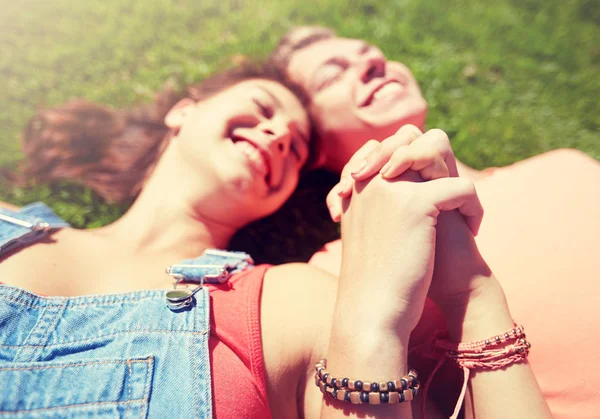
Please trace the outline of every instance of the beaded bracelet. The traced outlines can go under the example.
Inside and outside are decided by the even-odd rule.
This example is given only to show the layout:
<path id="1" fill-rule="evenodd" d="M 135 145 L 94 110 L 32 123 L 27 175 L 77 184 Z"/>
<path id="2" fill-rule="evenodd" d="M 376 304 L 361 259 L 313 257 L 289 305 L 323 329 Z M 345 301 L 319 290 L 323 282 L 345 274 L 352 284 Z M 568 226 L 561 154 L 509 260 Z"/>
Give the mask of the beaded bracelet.
<path id="1" fill-rule="evenodd" d="M 352 380 L 348 378 L 339 379 L 332 376 L 326 371 L 326 359 L 323 359 L 316 364 L 315 383 L 324 395 L 328 395 L 332 398 L 337 400 L 354 404 L 394 404 L 411 401 L 417 396 L 420 385 L 417 379 L 418 374 L 415 370 L 411 369 L 408 374 L 399 379 L 390 381 L 375 382 L 356 380 Z"/>
<path id="2" fill-rule="evenodd" d="M 515 325 L 515 327 L 505 333 L 497 335 L 487 339 L 471 342 L 465 342 L 456 344 L 447 342 L 445 346 L 446 346 L 448 350 L 454 350 L 455 352 L 459 352 L 471 350 L 482 349 L 492 346 L 499 345 L 503 343 L 521 338 L 525 338 L 524 327 Z"/>

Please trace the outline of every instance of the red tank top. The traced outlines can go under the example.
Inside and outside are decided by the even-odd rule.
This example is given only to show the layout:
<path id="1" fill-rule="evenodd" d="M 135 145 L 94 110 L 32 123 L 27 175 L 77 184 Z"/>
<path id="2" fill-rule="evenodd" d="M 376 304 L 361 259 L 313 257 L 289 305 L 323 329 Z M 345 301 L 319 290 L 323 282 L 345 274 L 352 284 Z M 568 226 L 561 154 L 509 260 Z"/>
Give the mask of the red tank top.
<path id="1" fill-rule="evenodd" d="M 248 418 L 267 419 L 271 417 L 267 394 L 266 375 L 262 349 L 260 319 L 260 307 L 263 278 L 270 265 L 261 265 L 234 276 L 224 285 L 209 285 L 211 301 L 211 311 L 209 344 L 211 360 L 214 417 L 218 419 L 230 419 Z"/>

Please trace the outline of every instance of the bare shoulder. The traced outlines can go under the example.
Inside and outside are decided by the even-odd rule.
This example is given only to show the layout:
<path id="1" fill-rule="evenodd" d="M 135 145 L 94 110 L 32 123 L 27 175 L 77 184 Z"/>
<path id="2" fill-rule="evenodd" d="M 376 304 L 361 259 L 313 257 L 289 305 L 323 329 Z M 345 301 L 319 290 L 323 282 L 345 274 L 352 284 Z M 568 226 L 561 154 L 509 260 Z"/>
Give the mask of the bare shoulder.
<path id="1" fill-rule="evenodd" d="M 328 333 L 330 326 L 330 320 L 334 307 L 337 288 L 337 278 L 324 271 L 306 264 L 296 263 L 274 267 L 268 270 L 264 279 L 262 303 L 262 321 L 267 327 L 273 322 L 275 336 L 285 337 L 293 341 L 301 340 L 303 342 L 309 336 L 319 335 L 321 338 L 325 329 Z M 306 350 L 315 350 L 315 341 L 308 341 L 313 342 L 309 347 L 304 342 L 300 348 Z M 269 334 L 265 333 L 265 339 L 270 338 Z M 264 329 L 265 332 L 270 332 L 270 329 Z"/>
<path id="2" fill-rule="evenodd" d="M 74 251 L 83 248 L 77 243 L 71 244 L 77 232 L 69 227 L 52 232 L 27 246 L 19 247 L 7 254 L 0 256 L 0 277 L 3 283 L 15 286 L 44 295 L 58 295 L 72 279 L 70 272 L 72 265 L 72 261 L 77 259 L 74 255 Z"/>
<path id="3" fill-rule="evenodd" d="M 0 202 L 0 209 L 4 209 L 13 211 L 17 211 L 21 208 L 17 206 L 12 204 L 1 201 Z"/>
<path id="4" fill-rule="evenodd" d="M 337 285 L 337 278 L 323 270 L 305 263 L 290 263 L 276 266 L 269 269 L 265 277 L 265 281 L 267 281 L 272 285 L 278 287 L 292 287 L 306 290 L 305 292 L 317 289 L 329 290 L 335 292 Z"/>
<path id="5" fill-rule="evenodd" d="M 261 320 L 263 352 L 267 374 L 268 395 L 273 417 L 295 417 L 299 414 L 304 417 L 302 402 L 298 406 L 298 401 L 304 399 L 307 378 L 315 362 L 326 353 L 337 287 L 337 279 L 326 272 L 305 264 L 287 264 L 271 268 L 267 272 L 264 279 L 261 308 Z"/>
<path id="6" fill-rule="evenodd" d="M 329 320 L 333 312 L 337 287 L 337 278 L 324 271 L 306 264 L 296 263 L 273 267 L 267 271 L 264 281 L 261 307 L 262 313 L 262 322 L 268 327 L 272 322 L 277 328 L 274 335 L 289 334 L 289 338 L 296 340 L 295 335 L 305 339 L 307 335 L 320 334 L 323 328 L 329 329 L 330 325 Z M 265 333 L 265 340 L 271 336 Z M 287 324 L 283 329 L 281 324 Z M 309 346 L 304 349 L 314 349 Z M 270 332 L 266 328 L 265 332 Z"/>

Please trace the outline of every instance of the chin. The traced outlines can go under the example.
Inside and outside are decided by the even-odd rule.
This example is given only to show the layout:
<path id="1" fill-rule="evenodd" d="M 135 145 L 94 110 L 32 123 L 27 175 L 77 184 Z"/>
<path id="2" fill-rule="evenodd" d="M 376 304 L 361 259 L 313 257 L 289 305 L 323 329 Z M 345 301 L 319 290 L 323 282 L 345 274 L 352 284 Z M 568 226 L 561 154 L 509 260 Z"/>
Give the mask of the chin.
<path id="1" fill-rule="evenodd" d="M 424 131 L 425 127 L 425 123 L 427 114 L 427 106 L 425 105 L 424 109 L 420 112 L 415 114 L 412 116 L 406 119 L 406 120 L 401 126 L 405 125 L 410 124 L 417 126 L 421 131 Z"/>
<path id="2" fill-rule="evenodd" d="M 369 139 L 374 139 L 378 141 L 382 141 L 389 137 L 393 135 L 402 127 L 406 125 L 414 125 L 422 131 L 424 131 L 425 117 L 424 115 L 422 116 L 417 116 L 403 119 L 394 123 L 381 128 L 376 130 L 370 131 L 366 137 Z"/>
<path id="3" fill-rule="evenodd" d="M 425 128 L 425 124 L 427 113 L 427 103 L 423 100 L 422 108 L 417 110 L 409 116 L 403 116 L 401 119 L 397 120 L 386 127 L 386 129 L 382 130 L 385 137 L 383 138 L 376 138 L 380 141 L 392 135 L 397 131 L 403 126 L 408 125 L 413 125 L 417 127 L 423 132 Z"/>
<path id="4" fill-rule="evenodd" d="M 410 124 L 415 126 L 422 130 L 424 129 L 427 112 L 427 103 L 423 97 L 411 97 L 397 103 L 395 107 L 388 108 L 387 112 L 381 113 L 375 117 L 367 115 L 363 120 L 365 124 L 364 129 L 364 136 L 381 141 L 397 132 L 402 126 Z"/>

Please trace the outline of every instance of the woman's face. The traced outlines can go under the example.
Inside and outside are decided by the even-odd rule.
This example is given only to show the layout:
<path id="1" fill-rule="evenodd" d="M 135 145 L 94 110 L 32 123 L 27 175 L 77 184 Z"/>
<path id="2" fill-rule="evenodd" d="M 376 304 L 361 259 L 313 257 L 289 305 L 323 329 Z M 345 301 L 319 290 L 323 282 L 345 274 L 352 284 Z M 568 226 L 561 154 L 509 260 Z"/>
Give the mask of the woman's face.
<path id="1" fill-rule="evenodd" d="M 310 110 L 317 131 L 321 138 L 321 150 L 325 158 L 325 165 L 331 169 L 339 171 L 359 147 L 370 139 L 382 140 L 394 133 L 401 126 L 408 123 L 423 127 L 427 109 L 427 104 L 410 70 L 401 63 L 388 61 L 379 49 L 360 40 L 340 38 L 332 38 L 317 42 L 295 52 L 289 61 L 288 72 L 292 79 L 304 87 L 312 99 Z"/>
<path id="2" fill-rule="evenodd" d="M 193 172 L 210 183 L 212 189 L 219 191 L 223 206 L 239 208 L 241 218 L 250 222 L 276 211 L 291 195 L 297 184 L 300 172 L 309 157 L 309 122 L 303 106 L 293 93 L 283 86 L 275 82 L 261 79 L 252 79 L 240 83 L 200 102 L 185 101 L 170 111 L 165 120 L 167 125 L 179 131 L 172 144 L 177 146 L 179 161 L 193 168 Z"/>

